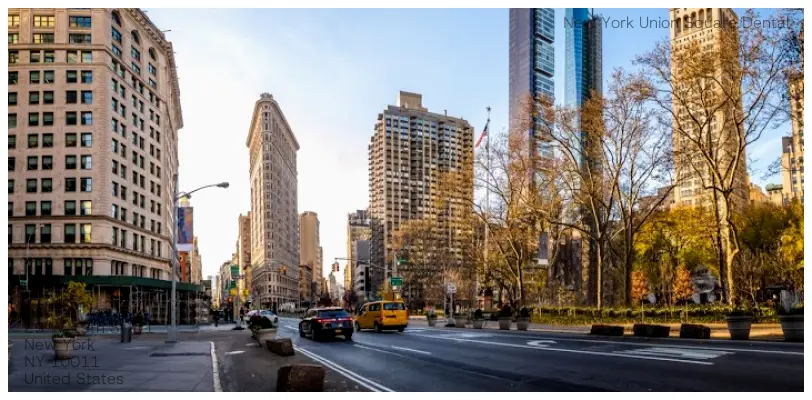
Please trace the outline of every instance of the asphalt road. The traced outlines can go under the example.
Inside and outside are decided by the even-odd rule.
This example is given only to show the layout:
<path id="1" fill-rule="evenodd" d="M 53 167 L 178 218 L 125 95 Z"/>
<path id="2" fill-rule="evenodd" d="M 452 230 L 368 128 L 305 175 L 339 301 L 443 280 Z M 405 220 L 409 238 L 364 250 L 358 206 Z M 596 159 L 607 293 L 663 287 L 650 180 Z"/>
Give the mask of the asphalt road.
<path id="1" fill-rule="evenodd" d="M 281 318 L 279 336 L 291 337 L 298 351 L 324 364 L 368 390 L 379 391 L 749 391 L 803 391 L 803 344 L 681 340 L 677 339 L 603 338 L 577 334 L 478 330 L 468 329 L 413 327 L 403 333 L 393 332 L 376 333 L 371 331 L 355 332 L 350 342 L 339 339 L 321 342 L 299 337 L 296 319 Z"/>

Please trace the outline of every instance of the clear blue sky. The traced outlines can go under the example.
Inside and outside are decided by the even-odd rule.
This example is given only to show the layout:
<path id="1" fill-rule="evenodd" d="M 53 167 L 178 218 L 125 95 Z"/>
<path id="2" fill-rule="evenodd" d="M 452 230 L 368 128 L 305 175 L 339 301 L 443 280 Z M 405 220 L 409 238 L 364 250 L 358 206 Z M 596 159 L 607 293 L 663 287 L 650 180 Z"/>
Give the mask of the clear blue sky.
<path id="1" fill-rule="evenodd" d="M 508 9 L 323 10 L 198 10 L 148 9 L 148 14 L 174 44 L 179 71 L 185 126 L 180 135 L 181 189 L 186 190 L 215 181 L 228 180 L 232 186 L 226 191 L 212 189 L 194 196 L 195 234 L 199 235 L 205 275 L 215 274 L 221 263 L 229 259 L 235 248 L 238 214 L 249 210 L 248 155 L 245 142 L 253 105 L 261 92 L 269 92 L 278 101 L 299 142 L 299 211 L 315 211 L 319 215 L 326 274 L 334 257 L 346 257 L 346 213 L 368 206 L 367 145 L 378 113 L 395 101 L 399 89 L 422 93 L 425 106 L 430 110 L 468 119 L 479 133 L 486 120 L 485 107 L 492 106 L 492 132 L 506 127 L 508 96 Z M 604 77 L 615 67 L 633 68 L 630 60 L 669 34 L 666 29 L 604 29 Z M 597 13 L 610 18 L 639 20 L 639 16 L 668 19 L 667 9 L 596 9 Z M 780 155 L 780 136 L 785 130 L 763 138 L 758 149 L 748 153 L 764 166 Z M 557 9 L 556 81 L 557 97 L 563 99 L 563 9 Z"/>

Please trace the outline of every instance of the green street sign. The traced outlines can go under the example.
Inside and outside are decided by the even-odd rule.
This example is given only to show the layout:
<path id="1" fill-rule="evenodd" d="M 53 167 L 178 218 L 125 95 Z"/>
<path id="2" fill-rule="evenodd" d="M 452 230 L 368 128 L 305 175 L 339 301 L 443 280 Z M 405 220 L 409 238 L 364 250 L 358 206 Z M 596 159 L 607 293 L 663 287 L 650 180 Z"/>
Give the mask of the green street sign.
<path id="1" fill-rule="evenodd" d="M 397 264 L 399 265 L 403 265 L 408 263 L 408 260 L 404 258 L 400 258 L 397 260 Z"/>
<path id="2" fill-rule="evenodd" d="M 235 281 L 231 281 L 230 284 L 230 289 L 236 289 L 237 285 L 237 282 Z"/>
<path id="3" fill-rule="evenodd" d="M 391 277 L 390 280 L 390 286 L 393 287 L 399 287 L 403 286 L 403 278 L 401 277 Z"/>
<path id="4" fill-rule="evenodd" d="M 230 269 L 231 269 L 231 273 L 232 279 L 237 279 L 239 275 L 239 266 L 235 265 L 232 265 Z"/>
<path id="5" fill-rule="evenodd" d="M 27 280 L 20 280 L 20 286 L 22 289 L 26 289 L 28 288 L 28 284 Z"/>

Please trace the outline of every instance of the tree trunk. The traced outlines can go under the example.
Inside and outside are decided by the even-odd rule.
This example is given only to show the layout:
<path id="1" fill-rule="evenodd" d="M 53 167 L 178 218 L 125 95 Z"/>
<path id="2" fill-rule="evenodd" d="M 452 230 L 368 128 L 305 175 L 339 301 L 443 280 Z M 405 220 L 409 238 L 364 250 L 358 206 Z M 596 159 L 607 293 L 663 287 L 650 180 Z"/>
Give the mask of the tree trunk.
<path id="1" fill-rule="evenodd" d="M 602 273 L 603 266 L 602 262 L 603 254 L 602 248 L 601 241 L 596 241 L 596 258 L 595 262 L 596 272 L 596 307 L 600 310 L 602 307 L 602 299 L 603 293 L 602 284 L 603 286 Z"/>
<path id="2" fill-rule="evenodd" d="M 520 306 L 524 307 L 525 297 L 525 293 L 523 283 L 523 275 L 522 271 L 523 271 L 522 265 L 520 263 L 518 270 L 518 280 L 519 296 Z"/>

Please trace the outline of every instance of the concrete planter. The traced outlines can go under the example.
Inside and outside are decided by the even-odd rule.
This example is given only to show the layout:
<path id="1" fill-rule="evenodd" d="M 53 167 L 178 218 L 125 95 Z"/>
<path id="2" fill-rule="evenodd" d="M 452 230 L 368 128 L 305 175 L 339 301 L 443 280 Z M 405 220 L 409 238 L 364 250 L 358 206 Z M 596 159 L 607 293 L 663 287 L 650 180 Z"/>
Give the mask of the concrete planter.
<path id="1" fill-rule="evenodd" d="M 476 319 L 474 320 L 473 321 L 473 325 L 474 329 L 483 329 L 485 321 L 484 319 Z"/>
<path id="2" fill-rule="evenodd" d="M 468 323 L 468 319 L 463 317 L 460 317 L 455 319 L 455 327 L 460 328 L 465 328 L 467 323 Z"/>
<path id="3" fill-rule="evenodd" d="M 750 333 L 753 320 L 753 316 L 726 316 L 725 318 L 732 341 L 733 340 L 748 340 Z"/>
<path id="4" fill-rule="evenodd" d="M 269 329 L 260 329 L 255 331 L 254 334 L 255 338 L 260 342 L 258 343 L 263 343 L 268 340 L 275 339 L 277 332 L 277 328 L 271 328 Z"/>
<path id="5" fill-rule="evenodd" d="M 517 329 L 521 331 L 527 331 L 529 327 L 530 319 L 528 318 L 518 318 L 517 321 Z"/>
<path id="6" fill-rule="evenodd" d="M 143 326 L 144 325 L 134 325 L 133 328 L 134 331 L 132 332 L 136 335 L 138 335 L 142 334 Z"/>
<path id="7" fill-rule="evenodd" d="M 432 318 L 434 319 L 427 319 L 428 326 L 432 327 L 436 326 L 437 321 L 436 318 Z"/>
<path id="8" fill-rule="evenodd" d="M 55 358 L 59 360 L 65 360 L 70 358 L 75 338 L 60 337 L 62 338 L 52 338 L 55 354 Z"/>
<path id="9" fill-rule="evenodd" d="M 512 320 L 509 318 L 500 318 L 499 321 L 499 329 L 502 330 L 510 330 L 510 328 Z"/>
<path id="10" fill-rule="evenodd" d="M 804 326 L 803 315 L 781 315 L 779 318 L 785 340 L 789 342 L 804 342 Z"/>

